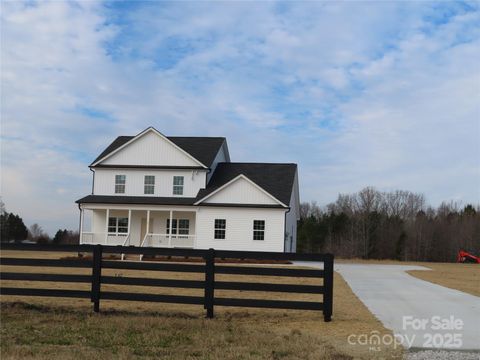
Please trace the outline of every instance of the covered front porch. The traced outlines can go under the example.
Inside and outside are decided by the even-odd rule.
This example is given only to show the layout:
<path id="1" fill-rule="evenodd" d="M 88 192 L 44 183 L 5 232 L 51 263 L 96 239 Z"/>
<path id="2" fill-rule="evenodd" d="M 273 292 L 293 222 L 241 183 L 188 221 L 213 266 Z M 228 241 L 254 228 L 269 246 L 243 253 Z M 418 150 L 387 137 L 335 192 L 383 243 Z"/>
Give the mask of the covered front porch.
<path id="1" fill-rule="evenodd" d="M 194 248 L 196 243 L 196 210 L 188 209 L 140 209 L 111 206 L 103 208 L 95 206 L 82 205 L 80 219 L 80 244 L 91 244 L 114 245 L 133 246 Z"/>

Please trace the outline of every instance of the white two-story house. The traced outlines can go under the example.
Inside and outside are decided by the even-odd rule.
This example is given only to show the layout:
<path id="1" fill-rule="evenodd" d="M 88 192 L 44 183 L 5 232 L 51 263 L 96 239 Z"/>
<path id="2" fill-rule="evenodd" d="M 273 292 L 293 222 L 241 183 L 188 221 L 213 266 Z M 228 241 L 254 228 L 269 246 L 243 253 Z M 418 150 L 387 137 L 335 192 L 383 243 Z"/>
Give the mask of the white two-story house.
<path id="1" fill-rule="evenodd" d="M 168 137 L 151 127 L 134 136 L 119 136 L 89 165 L 93 175 L 92 194 L 77 200 L 80 210 L 80 244 L 93 244 L 125 245 L 209 249 L 290 252 L 296 251 L 296 229 L 299 216 L 299 193 L 297 165 L 280 163 L 231 163 L 226 139 L 221 137 Z M 89 222 L 85 221 L 85 212 L 89 217 Z"/>

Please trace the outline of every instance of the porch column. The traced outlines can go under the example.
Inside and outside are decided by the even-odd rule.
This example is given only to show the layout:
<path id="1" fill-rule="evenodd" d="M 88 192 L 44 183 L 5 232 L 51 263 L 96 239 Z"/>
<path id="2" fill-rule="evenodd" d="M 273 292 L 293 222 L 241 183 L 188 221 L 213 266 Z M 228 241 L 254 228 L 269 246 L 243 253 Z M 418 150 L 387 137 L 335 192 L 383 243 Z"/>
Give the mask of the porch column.
<path id="1" fill-rule="evenodd" d="M 83 230 L 84 214 L 84 210 L 81 206 L 80 209 L 80 223 L 79 244 L 81 245 L 83 242 Z"/>
<path id="2" fill-rule="evenodd" d="M 128 212 L 128 216 L 127 231 L 128 245 L 130 245 L 130 231 L 131 215 L 131 209 L 129 209 Z M 125 245 L 127 245 L 126 243 Z"/>
<path id="3" fill-rule="evenodd" d="M 143 243 L 143 241 L 147 237 L 149 233 L 150 211 L 151 210 L 147 210 L 147 214 L 146 225 L 145 238 L 141 240 Z"/>
<path id="4" fill-rule="evenodd" d="M 174 211 L 170 210 L 170 224 L 169 235 L 169 239 L 168 246 L 171 247 L 171 242 L 173 227 L 173 212 Z M 178 227 L 178 224 L 177 225 Z"/>
<path id="5" fill-rule="evenodd" d="M 109 215 L 110 213 L 108 207 L 106 210 L 106 216 L 105 233 L 105 245 L 107 245 L 108 237 L 108 231 Z"/>
<path id="6" fill-rule="evenodd" d="M 194 223 L 195 229 L 193 243 L 193 248 L 196 249 L 197 247 L 197 209 L 195 212 L 195 219 Z"/>

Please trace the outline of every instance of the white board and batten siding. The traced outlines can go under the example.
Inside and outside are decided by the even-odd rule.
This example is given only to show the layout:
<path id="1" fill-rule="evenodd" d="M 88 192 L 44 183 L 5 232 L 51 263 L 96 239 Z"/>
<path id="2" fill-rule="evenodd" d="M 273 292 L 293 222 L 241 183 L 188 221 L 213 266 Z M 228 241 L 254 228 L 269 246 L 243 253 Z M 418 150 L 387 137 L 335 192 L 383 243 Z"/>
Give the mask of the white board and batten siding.
<path id="1" fill-rule="evenodd" d="M 176 146 L 153 131 L 149 131 L 144 134 L 127 145 L 122 149 L 112 154 L 101 162 L 102 165 L 116 165 L 159 166 L 175 166 L 198 167 L 202 165 Z"/>
<path id="2" fill-rule="evenodd" d="M 283 237 L 284 239 L 285 209 L 269 209 L 237 208 L 206 206 L 200 207 L 197 213 L 197 247 L 205 249 L 212 248 L 222 250 L 255 251 L 261 251 L 284 252 L 284 246 Z M 253 220 L 265 220 L 265 240 L 253 240 Z M 214 231 L 215 219 L 226 219 L 226 234 L 225 239 L 214 239 Z"/>
<path id="3" fill-rule="evenodd" d="M 94 191 L 94 195 L 146 196 L 165 197 L 196 197 L 200 189 L 205 187 L 206 175 L 207 170 L 161 170 L 139 169 L 103 169 L 95 168 Z M 173 195 L 173 176 L 184 176 L 184 184 L 183 195 Z M 115 194 L 115 175 L 126 175 L 125 194 Z M 155 176 L 154 194 L 144 194 L 144 176 L 151 175 Z"/>
<path id="4" fill-rule="evenodd" d="M 297 234 L 297 221 L 300 220 L 299 202 L 298 183 L 298 176 L 296 173 L 293 187 L 289 205 L 290 207 L 290 211 L 286 213 L 285 226 L 285 252 L 296 252 Z"/>
<path id="5" fill-rule="evenodd" d="M 253 204 L 275 206 L 280 205 L 277 201 L 249 181 L 242 177 L 238 177 L 227 186 L 201 202 L 209 206 L 199 206 L 197 214 L 197 246 L 204 248 L 212 248 L 225 250 L 258 251 L 284 252 L 284 245 L 285 213 L 287 209 L 283 208 L 269 208 L 235 207 L 235 204 Z M 214 239 L 215 219 L 226 219 L 226 239 Z M 253 240 L 253 226 L 254 220 L 265 220 L 264 240 Z M 224 206 L 215 206 L 215 204 L 232 204 L 232 207 Z"/>
<path id="6" fill-rule="evenodd" d="M 274 199 L 245 179 L 241 177 L 239 177 L 224 188 L 220 190 L 204 200 L 203 203 L 230 204 L 250 204 L 273 205 L 279 205 L 279 203 Z"/>

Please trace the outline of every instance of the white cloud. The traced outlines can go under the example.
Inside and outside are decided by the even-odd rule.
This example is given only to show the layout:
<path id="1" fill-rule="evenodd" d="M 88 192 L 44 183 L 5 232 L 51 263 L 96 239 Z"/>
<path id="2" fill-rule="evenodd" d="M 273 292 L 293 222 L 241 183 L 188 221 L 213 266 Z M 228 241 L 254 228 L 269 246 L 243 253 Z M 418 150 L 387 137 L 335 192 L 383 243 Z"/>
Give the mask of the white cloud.
<path id="1" fill-rule="evenodd" d="M 133 134 L 152 124 L 166 134 L 209 135 L 227 135 L 233 161 L 298 161 L 300 168 L 302 200 L 332 201 L 339 192 L 355 191 L 366 185 L 423 191 L 433 203 L 452 198 L 480 202 L 479 183 L 480 56 L 479 9 L 463 9 L 458 5 L 447 3 L 434 7 L 421 3 L 185 3 L 171 4 L 143 3 L 121 11 L 115 2 L 107 5 L 94 2 L 2 3 L 1 48 L 2 104 L 2 194 L 8 210 L 20 213 L 29 223 L 40 222 L 51 234 L 59 227 L 76 228 L 78 212 L 73 201 L 90 192 L 91 180 L 87 165 L 115 136 Z"/>

